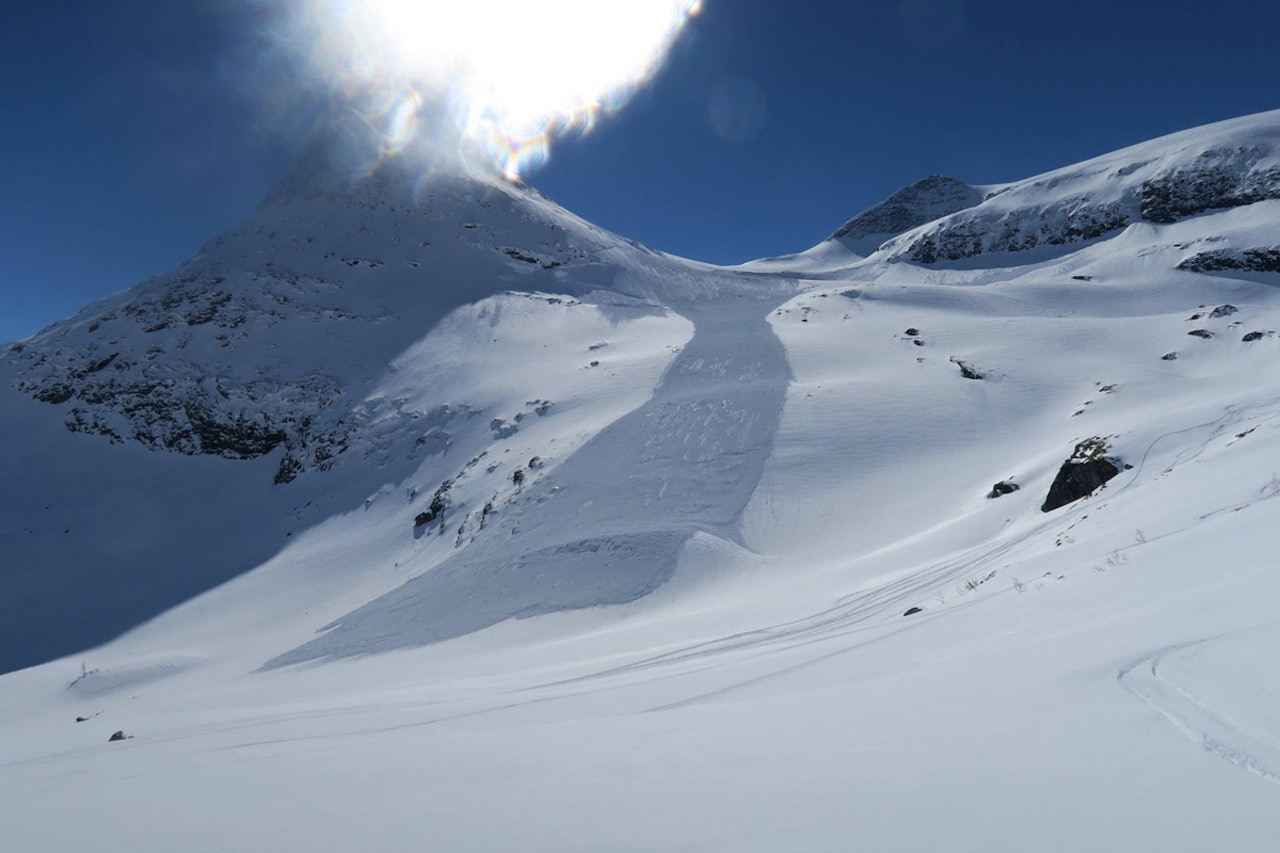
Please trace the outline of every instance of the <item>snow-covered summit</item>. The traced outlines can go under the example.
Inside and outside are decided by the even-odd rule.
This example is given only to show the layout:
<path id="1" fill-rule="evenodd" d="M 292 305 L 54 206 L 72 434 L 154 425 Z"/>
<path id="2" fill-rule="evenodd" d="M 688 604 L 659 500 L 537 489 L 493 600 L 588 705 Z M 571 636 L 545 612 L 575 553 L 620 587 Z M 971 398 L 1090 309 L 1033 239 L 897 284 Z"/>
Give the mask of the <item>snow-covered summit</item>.
<path id="1" fill-rule="evenodd" d="M 604 254 L 654 256 L 577 218 L 528 189 L 439 174 L 422 177 L 395 162 L 356 179 L 339 169 L 299 170 L 285 179 L 243 223 L 213 240 L 177 269 L 92 305 L 11 348 L 3 357 L 16 363 L 19 388 L 39 400 L 65 407 L 67 428 L 162 450 L 245 459 L 282 449 L 276 481 L 287 482 L 300 471 L 326 468 L 354 442 L 357 425 L 382 421 L 379 443 L 407 439 L 413 414 L 399 410 L 397 401 L 365 399 L 391 363 L 453 309 L 505 290 L 584 293 L 614 286 Z"/>

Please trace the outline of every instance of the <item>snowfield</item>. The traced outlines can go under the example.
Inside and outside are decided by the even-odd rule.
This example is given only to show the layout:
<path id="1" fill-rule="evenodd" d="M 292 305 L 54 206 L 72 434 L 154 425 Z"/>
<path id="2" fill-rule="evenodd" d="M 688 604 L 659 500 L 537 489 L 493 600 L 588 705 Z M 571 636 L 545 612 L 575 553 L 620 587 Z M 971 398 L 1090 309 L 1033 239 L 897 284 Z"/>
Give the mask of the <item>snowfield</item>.
<path id="1" fill-rule="evenodd" d="M 355 182 L 309 163 L 238 227 L 179 269 L 98 303 L 0 354 L 0 794 L 4 848 L 23 851 L 422 850 L 1186 851 L 1270 849 L 1280 835 L 1280 603 L 1280 270 L 1280 111 L 1197 129 L 1000 188 L 931 177 L 862 214 L 810 251 L 724 269 L 671 257 L 597 229 L 527 188 L 442 177 L 417 185 L 397 166 Z M 1047 513 L 1041 507 L 1074 462 L 1107 463 L 1106 483 Z"/>

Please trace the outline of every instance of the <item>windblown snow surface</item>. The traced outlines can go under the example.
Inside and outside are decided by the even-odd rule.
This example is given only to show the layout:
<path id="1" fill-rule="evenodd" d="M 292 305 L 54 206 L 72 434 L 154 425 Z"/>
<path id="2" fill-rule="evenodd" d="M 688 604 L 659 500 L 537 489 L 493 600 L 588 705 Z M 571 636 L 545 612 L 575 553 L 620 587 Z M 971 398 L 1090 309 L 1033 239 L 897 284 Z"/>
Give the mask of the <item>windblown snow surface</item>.
<path id="1" fill-rule="evenodd" d="M 417 184 L 393 169 L 356 181 L 305 172 L 286 181 L 245 222 L 177 270 L 91 306 L 0 355 L 0 764 L 0 840 L 12 851 L 418 850 L 999 851 L 1267 850 L 1280 832 L 1280 337 L 1280 112 L 1189 131 L 1019 183 L 984 188 L 936 177 L 898 194 L 807 253 L 722 269 L 674 258 L 600 231 L 525 188 L 438 177 Z M 1048 513 L 1040 508 L 1064 461 L 1093 454 L 1120 471 L 1099 490 Z"/>

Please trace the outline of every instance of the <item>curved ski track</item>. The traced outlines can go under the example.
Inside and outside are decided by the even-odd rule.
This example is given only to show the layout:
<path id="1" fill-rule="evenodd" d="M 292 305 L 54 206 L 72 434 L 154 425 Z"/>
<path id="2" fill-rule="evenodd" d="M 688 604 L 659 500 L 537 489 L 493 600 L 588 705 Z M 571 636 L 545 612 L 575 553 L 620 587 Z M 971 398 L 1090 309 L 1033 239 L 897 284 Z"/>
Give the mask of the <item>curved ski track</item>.
<path id="1" fill-rule="evenodd" d="M 1214 708 L 1189 690 L 1174 683 L 1163 672 L 1164 666 L 1170 659 L 1185 655 L 1215 641 L 1210 638 L 1167 646 L 1145 655 L 1122 668 L 1116 676 L 1122 686 L 1151 707 L 1203 750 L 1269 782 L 1280 784 L 1280 741 L 1271 740 L 1246 732 L 1232 722 L 1226 712 Z"/>

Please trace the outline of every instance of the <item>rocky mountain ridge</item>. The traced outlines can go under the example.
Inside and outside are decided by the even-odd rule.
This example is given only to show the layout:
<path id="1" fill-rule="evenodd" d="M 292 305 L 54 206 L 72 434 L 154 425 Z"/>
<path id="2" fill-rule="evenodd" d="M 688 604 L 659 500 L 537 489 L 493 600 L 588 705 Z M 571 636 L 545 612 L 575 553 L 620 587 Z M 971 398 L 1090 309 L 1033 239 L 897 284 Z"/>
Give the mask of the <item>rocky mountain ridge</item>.
<path id="1" fill-rule="evenodd" d="M 354 450 L 363 459 L 421 451 L 450 418 L 446 404 L 432 411 L 405 410 L 397 401 L 363 396 L 399 353 L 452 308 L 503 288 L 566 290 L 557 271 L 589 262 L 593 254 L 617 243 L 529 191 L 508 185 L 439 176 L 421 188 L 392 169 L 349 182 L 325 172 L 312 181 L 290 175 L 244 223 L 212 241 L 179 268 L 95 304 L 27 340 L 11 345 L 2 357 L 17 363 L 19 389 L 42 402 L 65 407 L 67 429 L 183 454 L 250 459 L 281 451 L 276 482 L 288 482 L 303 471 L 328 469 L 339 456 Z"/>
<path id="2" fill-rule="evenodd" d="M 1136 223 L 1169 224 L 1212 211 L 1228 209 L 1280 198 L 1280 143 L 1272 113 L 1165 137 L 1024 181 L 993 188 L 983 200 L 886 241 L 879 249 L 883 259 L 933 265 L 968 261 L 984 255 L 1010 255 L 1006 262 L 1018 264 L 1017 255 L 1036 249 L 1064 249 L 1108 236 Z"/>

